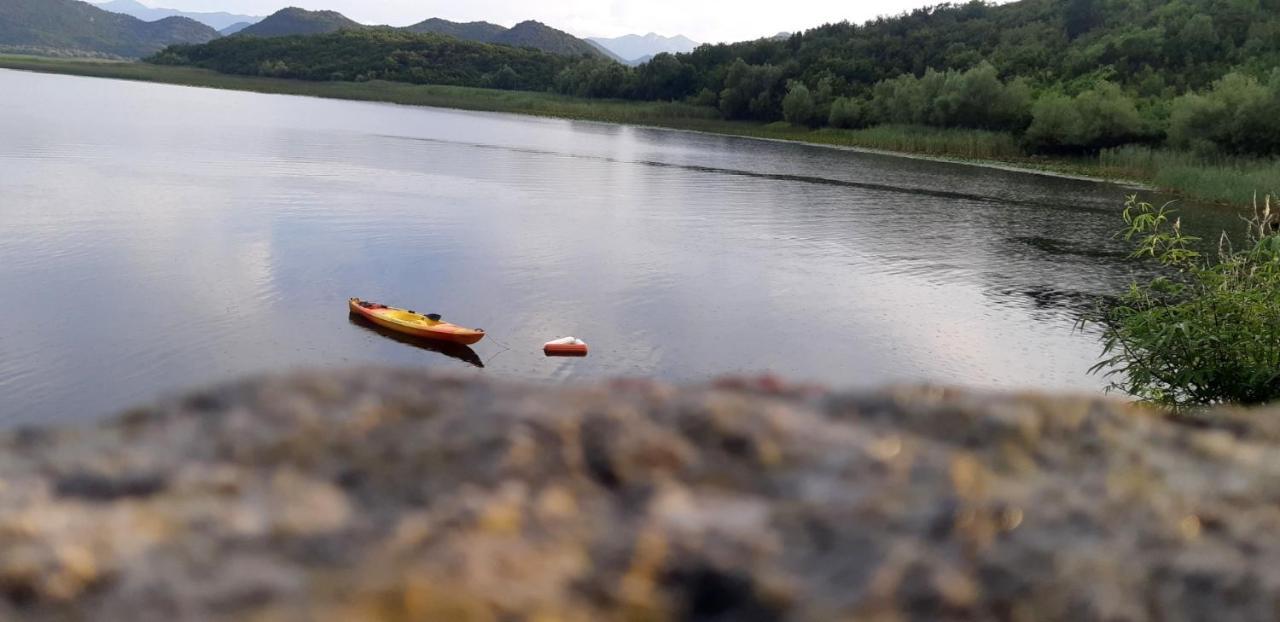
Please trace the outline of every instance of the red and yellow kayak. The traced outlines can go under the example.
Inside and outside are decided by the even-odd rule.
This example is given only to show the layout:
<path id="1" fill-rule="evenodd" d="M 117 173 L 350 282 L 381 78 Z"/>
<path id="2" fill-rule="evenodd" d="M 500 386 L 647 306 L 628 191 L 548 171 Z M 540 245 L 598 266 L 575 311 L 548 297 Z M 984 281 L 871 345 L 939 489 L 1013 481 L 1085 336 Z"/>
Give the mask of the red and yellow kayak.
<path id="1" fill-rule="evenodd" d="M 351 311 L 378 325 L 397 332 L 418 337 L 469 345 L 479 342 L 486 335 L 483 330 L 462 327 L 443 321 L 436 315 L 422 315 L 410 310 L 396 308 L 351 297 L 349 305 Z"/>

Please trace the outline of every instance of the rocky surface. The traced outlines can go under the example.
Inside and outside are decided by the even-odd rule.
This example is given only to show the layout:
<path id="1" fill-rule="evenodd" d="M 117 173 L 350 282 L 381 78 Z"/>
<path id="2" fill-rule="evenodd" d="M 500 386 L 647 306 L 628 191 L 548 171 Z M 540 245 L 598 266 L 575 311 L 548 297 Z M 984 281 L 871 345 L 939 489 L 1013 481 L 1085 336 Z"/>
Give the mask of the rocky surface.
<path id="1" fill-rule="evenodd" d="M 195 394 L 129 413 L 96 427 L 17 430 L 0 438 L 0 618 L 30 620 L 773 620 L 1269 620 L 1280 613 L 1280 413 L 1222 413 L 1211 423 L 1186 421 L 1102 399 L 1010 396 L 918 388 L 844 394 L 764 380 L 679 389 L 640 380 L 568 389 L 536 388 L 384 369 L 264 379 Z"/>

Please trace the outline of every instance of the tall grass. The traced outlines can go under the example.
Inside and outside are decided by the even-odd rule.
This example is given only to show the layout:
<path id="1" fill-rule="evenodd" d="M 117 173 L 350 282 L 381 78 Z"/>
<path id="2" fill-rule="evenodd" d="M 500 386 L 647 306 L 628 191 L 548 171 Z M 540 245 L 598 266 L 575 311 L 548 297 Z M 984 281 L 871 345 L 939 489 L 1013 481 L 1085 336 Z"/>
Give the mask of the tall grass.
<path id="1" fill-rule="evenodd" d="M 883 125 L 865 129 L 854 130 L 824 129 L 814 133 L 817 142 L 826 142 L 875 149 L 927 155 L 980 160 L 1013 160 L 1025 158 L 1025 154 L 1015 137 L 1010 133 L 967 129 L 946 129 L 916 126 Z"/>
<path id="2" fill-rule="evenodd" d="M 1103 151 L 1098 157 L 1100 172 L 1106 176 L 1145 180 L 1158 187 L 1191 197 L 1204 200 L 1242 205 L 1250 204 L 1254 197 L 1280 193 L 1280 160 L 1225 157 L 1221 156 L 1207 157 L 1187 153 L 1136 146 L 1127 146 Z"/>

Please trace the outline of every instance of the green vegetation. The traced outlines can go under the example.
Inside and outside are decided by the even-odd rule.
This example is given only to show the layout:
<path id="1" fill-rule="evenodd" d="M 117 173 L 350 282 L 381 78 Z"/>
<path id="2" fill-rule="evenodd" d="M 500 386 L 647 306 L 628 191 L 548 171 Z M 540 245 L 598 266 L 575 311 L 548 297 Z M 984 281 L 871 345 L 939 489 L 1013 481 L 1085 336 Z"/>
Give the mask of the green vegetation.
<path id="1" fill-rule="evenodd" d="M 1224 232 L 1215 262 L 1194 249 L 1196 238 L 1186 235 L 1168 205 L 1158 208 L 1130 197 L 1124 212 L 1127 239 L 1138 241 L 1133 257 L 1157 260 L 1170 273 L 1143 284 L 1136 284 L 1115 304 L 1090 319 L 1104 328 L 1104 360 L 1093 369 L 1115 379 L 1113 386 L 1141 399 L 1181 408 L 1225 403 L 1264 404 L 1280 398 L 1280 223 L 1268 197 L 1249 224 L 1243 249 L 1233 248 Z"/>
<path id="2" fill-rule="evenodd" d="M 237 36 L 271 37 L 320 34 L 335 32 L 344 29 L 359 29 L 365 27 L 335 11 L 310 11 L 293 7 L 280 10 L 257 23 L 240 30 Z"/>
<path id="3" fill-rule="evenodd" d="M 637 99 L 694 99 L 718 106 L 726 118 L 771 122 L 787 118 L 783 98 L 802 84 L 814 98 L 816 120 L 831 124 L 821 113 L 844 99 L 838 125 L 914 124 L 1012 131 L 1030 152 L 1087 153 L 1129 143 L 1205 148 L 1232 154 L 1275 155 L 1280 145 L 1280 115 L 1275 114 L 1280 80 L 1270 74 L 1280 63 L 1280 0 L 1023 0 L 997 6 L 976 2 L 940 5 L 859 25 L 845 23 L 826 25 L 788 38 L 703 46 L 688 54 L 666 55 L 590 89 L 604 96 Z M 580 90 L 572 79 L 557 84 L 566 93 Z M 862 113 L 850 116 L 850 102 L 858 102 Z"/>
<path id="4" fill-rule="evenodd" d="M 0 51 L 47 54 L 56 56 L 139 57 L 154 53 L 169 45 L 179 43 L 201 43 L 217 38 L 218 33 L 207 26 L 186 18 L 172 17 L 153 22 L 145 22 L 130 16 L 105 11 L 86 3 L 73 0 L 1 0 L 0 5 Z"/>
<path id="5" fill-rule="evenodd" d="M 470 42 L 440 35 L 411 33 L 389 28 L 366 28 L 315 35 L 265 38 L 235 36 L 196 46 L 173 46 L 148 60 L 157 64 L 196 66 L 225 73 L 311 80 L 354 81 L 385 80 L 401 82 L 527 90 L 538 90 L 551 83 L 558 72 L 572 61 L 567 57 L 535 50 Z"/>

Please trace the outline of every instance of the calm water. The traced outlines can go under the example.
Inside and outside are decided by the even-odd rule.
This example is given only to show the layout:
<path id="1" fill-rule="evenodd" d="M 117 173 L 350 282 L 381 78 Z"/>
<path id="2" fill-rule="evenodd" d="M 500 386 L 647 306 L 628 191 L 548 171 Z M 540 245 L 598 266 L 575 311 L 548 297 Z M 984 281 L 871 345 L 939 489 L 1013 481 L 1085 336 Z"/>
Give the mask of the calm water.
<path id="1" fill-rule="evenodd" d="M 183 389 L 269 370 L 374 364 L 432 367 L 544 382 L 603 376 L 649 375 L 692 382 L 730 373 L 766 371 L 845 386 L 921 381 L 985 386 L 1098 390 L 1102 381 L 1085 373 L 1099 354 L 1096 337 L 1071 330 L 1081 294 L 1115 291 L 1128 281 L 1122 246 L 1110 239 L 1125 190 L 1116 186 L 810 147 L 628 127 L 0 71 L 0 420 L 7 424 L 92 418 Z M 491 332 L 472 352 L 440 352 L 387 337 L 348 320 L 349 295 L 406 306 Z M 572 333 L 594 348 L 586 360 L 546 359 L 539 344 Z M 1192 221 L 1230 220 L 1214 213 L 1191 213 Z"/>

